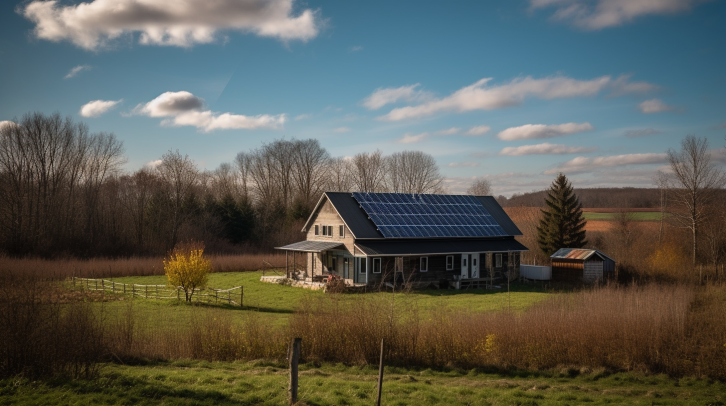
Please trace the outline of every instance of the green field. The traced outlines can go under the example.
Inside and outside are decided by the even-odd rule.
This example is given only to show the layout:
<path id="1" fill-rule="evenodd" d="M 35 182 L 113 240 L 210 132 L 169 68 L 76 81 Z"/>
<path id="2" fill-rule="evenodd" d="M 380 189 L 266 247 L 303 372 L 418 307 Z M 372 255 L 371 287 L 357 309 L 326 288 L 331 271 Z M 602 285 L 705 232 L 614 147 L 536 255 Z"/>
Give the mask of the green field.
<path id="1" fill-rule="evenodd" d="M 561 405 L 565 404 L 620 405 L 673 405 L 684 404 L 723 405 L 726 400 L 726 384 L 707 380 L 673 379 L 660 375 L 653 376 L 631 373 L 580 372 L 566 369 L 536 373 L 516 372 L 507 374 L 487 373 L 478 370 L 460 371 L 409 370 L 398 368 L 385 368 L 382 405 Z M 0 380 L 0 404 L 5 405 L 262 405 L 286 405 L 288 371 L 284 365 L 260 361 L 230 363 L 198 361 L 177 361 L 133 366 L 110 364 L 104 366 L 100 378 L 93 380 L 67 380 L 29 381 L 21 379 Z M 336 365 L 317 365 L 307 364 L 300 367 L 299 400 L 301 405 L 370 405 L 375 403 L 377 368 Z"/>
<path id="2" fill-rule="evenodd" d="M 613 221 L 618 220 L 620 213 L 604 212 L 584 212 L 583 215 L 586 220 L 599 221 Z M 629 220 L 634 221 L 661 221 L 661 212 L 628 212 L 627 215 Z"/>

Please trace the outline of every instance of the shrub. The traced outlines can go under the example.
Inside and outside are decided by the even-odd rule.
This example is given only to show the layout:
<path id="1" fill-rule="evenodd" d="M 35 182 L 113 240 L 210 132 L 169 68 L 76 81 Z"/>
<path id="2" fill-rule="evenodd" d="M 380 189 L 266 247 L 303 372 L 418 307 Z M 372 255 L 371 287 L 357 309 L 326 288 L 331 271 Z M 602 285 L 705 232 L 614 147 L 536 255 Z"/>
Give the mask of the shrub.
<path id="1" fill-rule="evenodd" d="M 208 274 L 212 269 L 210 260 L 203 257 L 203 252 L 204 248 L 203 244 L 196 242 L 191 242 L 187 243 L 181 243 L 177 245 L 164 262 L 165 273 L 171 286 L 180 287 L 184 290 L 186 301 L 190 303 L 195 289 L 205 287 L 208 280 Z"/>

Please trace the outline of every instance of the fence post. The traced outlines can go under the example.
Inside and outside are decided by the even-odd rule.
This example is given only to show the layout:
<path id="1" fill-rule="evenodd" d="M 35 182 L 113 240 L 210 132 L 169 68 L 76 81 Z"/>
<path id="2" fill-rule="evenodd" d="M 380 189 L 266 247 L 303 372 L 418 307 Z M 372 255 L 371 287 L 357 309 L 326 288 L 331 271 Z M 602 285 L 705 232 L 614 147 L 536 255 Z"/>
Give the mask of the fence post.
<path id="1" fill-rule="evenodd" d="M 132 299 L 136 298 L 135 297 L 135 284 L 132 284 Z"/>
<path id="2" fill-rule="evenodd" d="M 377 406 L 380 406 L 381 402 L 382 389 L 383 375 L 384 370 L 383 368 L 384 346 L 384 339 L 382 339 L 381 342 L 381 346 L 379 366 L 378 388 L 377 395 Z"/>
<path id="3" fill-rule="evenodd" d="M 127 284 L 123 283 L 123 293 L 125 296 L 126 292 L 126 285 Z"/>
<path id="4" fill-rule="evenodd" d="M 291 406 L 297 403 L 298 387 L 298 364 L 300 352 L 301 342 L 302 338 L 294 338 L 290 345 L 291 345 L 291 349 L 289 351 L 289 365 L 290 369 L 289 386 L 289 402 Z"/>

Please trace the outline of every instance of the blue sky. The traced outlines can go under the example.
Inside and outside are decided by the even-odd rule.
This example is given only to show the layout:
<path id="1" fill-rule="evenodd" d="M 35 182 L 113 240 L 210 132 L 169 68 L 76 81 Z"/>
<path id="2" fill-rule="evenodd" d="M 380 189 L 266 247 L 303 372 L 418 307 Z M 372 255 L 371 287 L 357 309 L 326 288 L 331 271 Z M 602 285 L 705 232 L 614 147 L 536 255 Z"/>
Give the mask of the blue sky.
<path id="1" fill-rule="evenodd" d="M 32 111 L 58 112 L 86 122 L 92 131 L 111 131 L 125 144 L 128 171 L 137 169 L 175 148 L 188 155 L 202 168 L 211 169 L 243 152 L 278 138 L 317 138 L 333 156 L 351 156 L 359 152 L 419 150 L 435 156 L 451 192 L 463 192 L 476 177 L 491 179 L 496 195 L 544 189 L 561 170 L 579 187 L 614 186 L 651 186 L 654 174 L 666 164 L 665 151 L 677 147 L 687 134 L 708 138 L 716 163 L 725 163 L 726 107 L 726 2 L 690 0 L 534 0 L 442 2 L 392 1 L 188 0 L 176 3 L 159 0 L 95 0 L 88 3 L 34 0 L 0 5 L 0 120 L 12 120 Z"/>

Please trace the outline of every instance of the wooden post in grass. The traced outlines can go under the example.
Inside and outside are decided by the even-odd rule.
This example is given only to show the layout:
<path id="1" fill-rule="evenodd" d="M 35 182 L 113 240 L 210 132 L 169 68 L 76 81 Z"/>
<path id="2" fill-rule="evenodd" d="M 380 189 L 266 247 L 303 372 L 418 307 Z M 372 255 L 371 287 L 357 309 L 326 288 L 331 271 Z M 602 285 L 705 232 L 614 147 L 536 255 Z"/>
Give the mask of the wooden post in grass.
<path id="1" fill-rule="evenodd" d="M 377 406 L 380 406 L 381 402 L 382 388 L 383 375 L 383 371 L 384 347 L 384 339 L 382 339 L 381 342 L 381 346 L 379 366 L 378 386 L 377 395 Z"/>
<path id="2" fill-rule="evenodd" d="M 298 387 L 298 365 L 301 346 L 301 338 L 294 338 L 290 345 L 291 347 L 289 351 L 289 366 L 290 370 L 289 383 L 289 404 L 293 405 L 297 403 Z"/>

